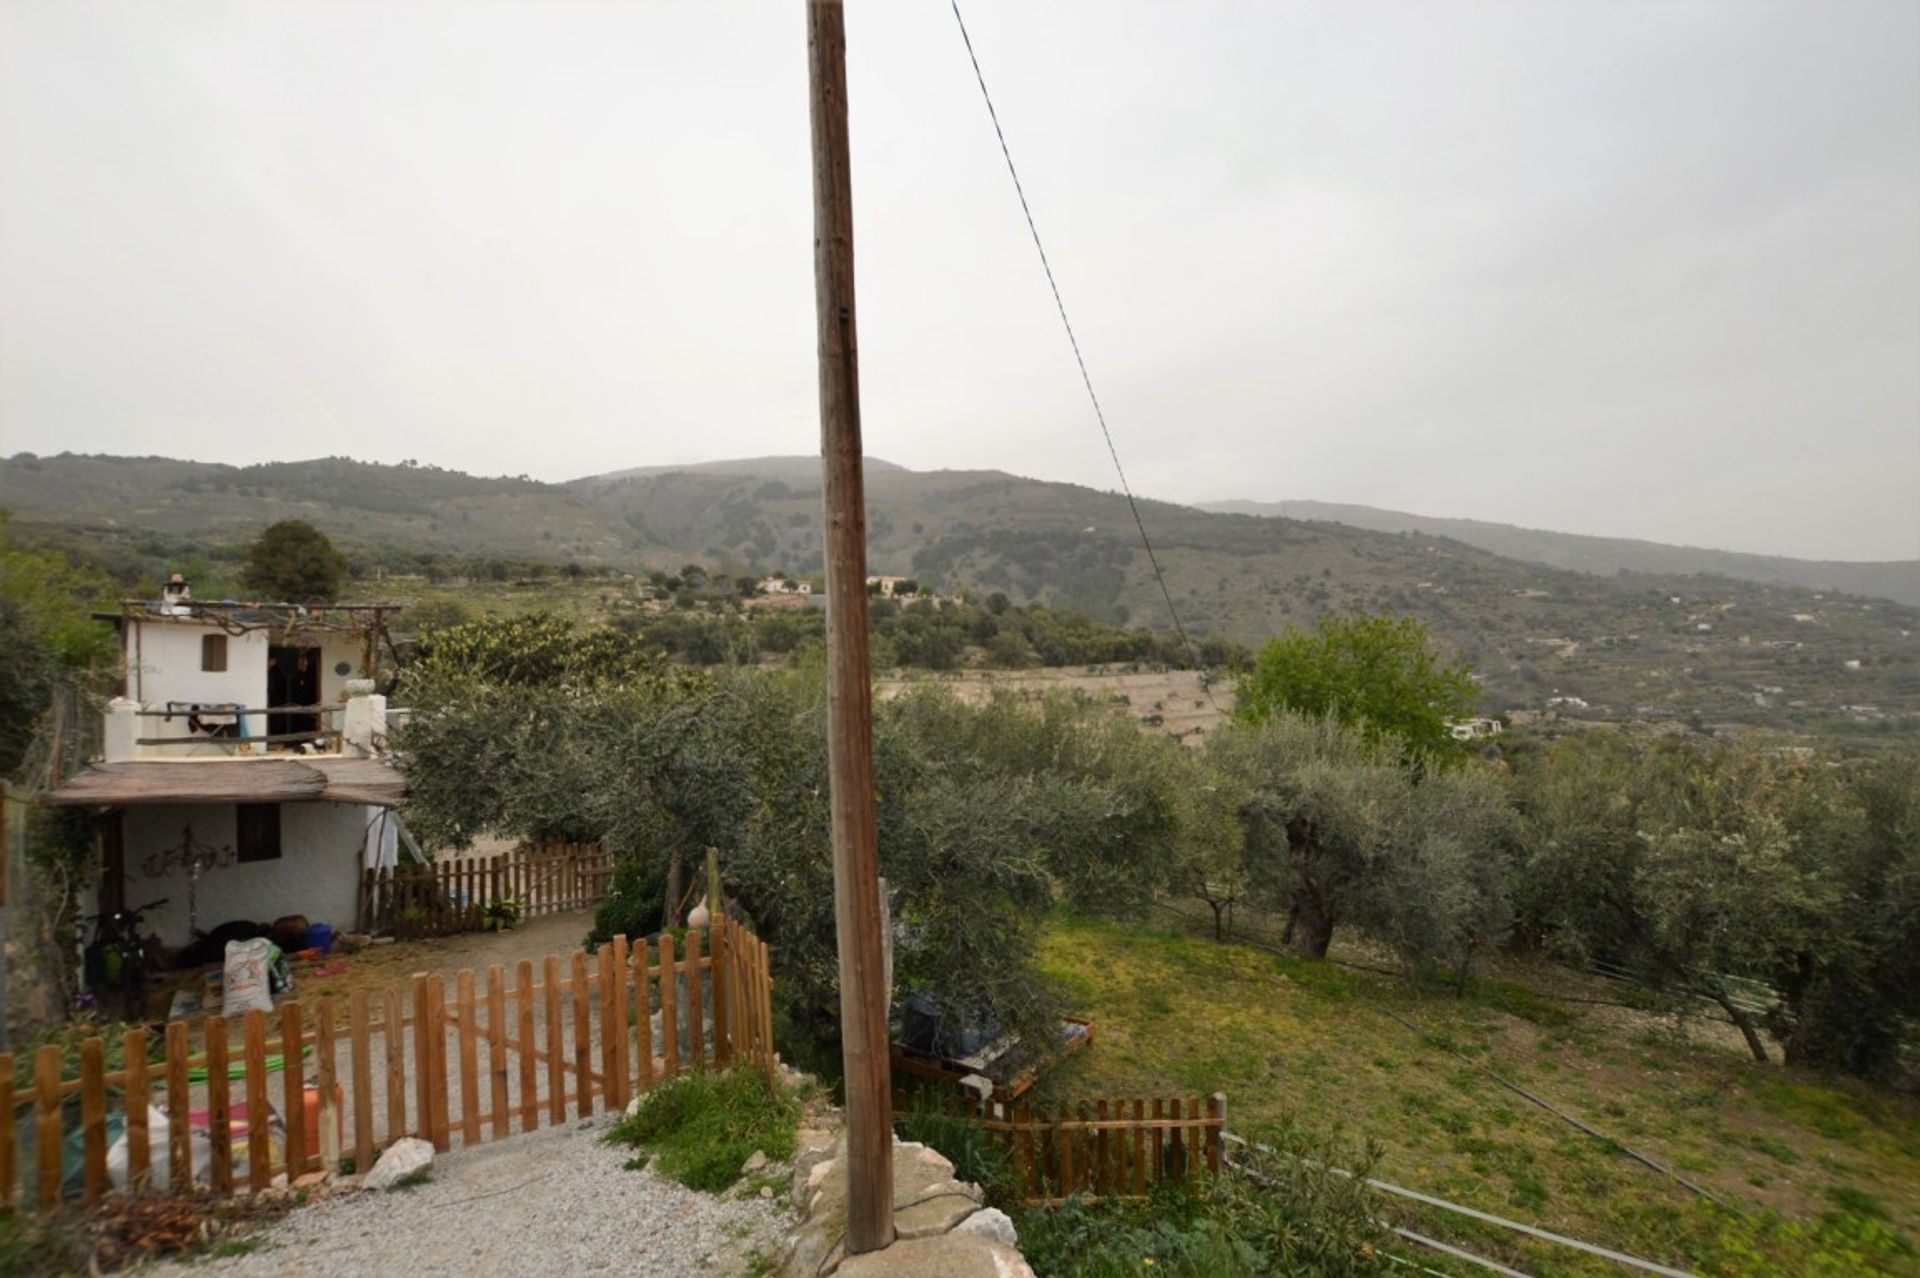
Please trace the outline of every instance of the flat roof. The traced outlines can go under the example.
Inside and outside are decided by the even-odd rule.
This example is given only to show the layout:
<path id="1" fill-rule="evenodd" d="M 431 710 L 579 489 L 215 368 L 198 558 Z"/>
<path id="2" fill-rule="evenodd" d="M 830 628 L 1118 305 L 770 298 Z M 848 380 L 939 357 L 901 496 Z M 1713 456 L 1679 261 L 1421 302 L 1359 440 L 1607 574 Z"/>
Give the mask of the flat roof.
<path id="1" fill-rule="evenodd" d="M 391 759 L 341 756 L 262 757 L 258 758 L 147 760 L 91 765 L 39 799 L 48 806 L 173 806 L 209 804 L 325 801 L 388 807 L 398 806 L 406 796 L 405 775 Z"/>

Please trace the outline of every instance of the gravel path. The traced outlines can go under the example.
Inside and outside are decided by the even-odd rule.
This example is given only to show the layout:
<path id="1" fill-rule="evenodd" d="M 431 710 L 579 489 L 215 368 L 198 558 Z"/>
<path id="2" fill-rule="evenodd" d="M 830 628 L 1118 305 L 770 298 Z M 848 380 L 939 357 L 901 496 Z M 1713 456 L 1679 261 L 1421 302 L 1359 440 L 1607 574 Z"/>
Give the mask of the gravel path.
<path id="1" fill-rule="evenodd" d="M 746 1271 L 756 1251 L 773 1254 L 785 1227 L 785 1208 L 770 1200 L 707 1196 L 645 1171 L 624 1170 L 632 1150 L 600 1143 L 605 1121 L 541 1131 L 438 1156 L 429 1182 L 410 1190 L 337 1196 L 295 1211 L 256 1235 L 260 1245 L 247 1255 L 168 1264 L 142 1271 L 142 1278 L 368 1278 L 379 1276 L 565 1278 L 605 1271 L 622 1275 L 737 1275 Z"/>

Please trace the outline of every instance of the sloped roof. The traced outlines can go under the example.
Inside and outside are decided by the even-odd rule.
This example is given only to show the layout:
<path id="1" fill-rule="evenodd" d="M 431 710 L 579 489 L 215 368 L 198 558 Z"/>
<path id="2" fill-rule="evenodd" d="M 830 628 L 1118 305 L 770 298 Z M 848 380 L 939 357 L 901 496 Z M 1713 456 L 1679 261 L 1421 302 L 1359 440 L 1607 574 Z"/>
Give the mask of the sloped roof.
<path id="1" fill-rule="evenodd" d="M 406 797 L 405 777 L 396 765 L 385 759 L 353 757 L 271 757 L 254 759 L 152 760 L 92 765 L 40 799 L 49 806 L 137 806 L 324 801 L 395 807 Z"/>

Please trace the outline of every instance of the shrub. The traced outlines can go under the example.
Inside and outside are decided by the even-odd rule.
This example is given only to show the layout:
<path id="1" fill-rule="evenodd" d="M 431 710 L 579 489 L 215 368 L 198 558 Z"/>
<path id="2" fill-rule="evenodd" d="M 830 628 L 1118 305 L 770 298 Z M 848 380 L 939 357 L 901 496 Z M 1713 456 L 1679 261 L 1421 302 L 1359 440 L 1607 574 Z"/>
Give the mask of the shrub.
<path id="1" fill-rule="evenodd" d="M 726 1072 L 685 1074 L 644 1093 L 635 1112 L 616 1123 L 604 1137 L 609 1142 L 645 1147 L 659 1172 L 691 1188 L 709 1192 L 725 1191 L 740 1179 L 743 1164 L 757 1149 L 775 1163 L 793 1158 L 800 1110 L 795 1096 L 778 1089 L 770 1095 L 765 1077 L 752 1069 L 741 1068 Z"/>

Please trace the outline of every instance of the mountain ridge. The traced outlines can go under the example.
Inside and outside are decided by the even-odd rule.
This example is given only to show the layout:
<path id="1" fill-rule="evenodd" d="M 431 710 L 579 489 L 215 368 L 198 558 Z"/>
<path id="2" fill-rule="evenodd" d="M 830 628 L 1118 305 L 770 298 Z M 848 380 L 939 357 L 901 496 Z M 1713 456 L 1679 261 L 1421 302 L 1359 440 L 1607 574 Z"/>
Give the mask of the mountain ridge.
<path id="1" fill-rule="evenodd" d="M 1291 499 L 1272 502 L 1229 500 L 1195 503 L 1197 508 L 1214 512 L 1335 522 L 1379 532 L 1415 532 L 1447 537 L 1503 556 L 1603 576 L 1625 571 L 1693 575 L 1702 573 L 1753 581 L 1873 596 L 1920 607 L 1920 560 L 1823 560 L 1664 543 L 1646 539 L 1565 532 L 1463 517 L 1429 516 L 1360 504 Z"/>
<path id="2" fill-rule="evenodd" d="M 1447 535 L 1365 529 L 1337 521 L 1207 511 L 1166 501 L 1140 501 L 1168 592 L 1188 633 L 1252 643 L 1341 611 L 1415 616 L 1479 668 L 1485 709 L 1840 731 L 1883 738 L 1920 728 L 1920 609 L 1888 600 L 1730 577 L 1621 570 L 1605 576 L 1501 555 Z M 822 561 L 819 479 L 809 459 L 752 459 L 711 468 L 612 473 L 563 484 L 331 458 L 241 468 L 175 460 L 59 456 L 0 460 L 0 506 L 14 510 L 16 531 L 68 546 L 143 580 L 197 558 L 233 561 L 245 543 L 276 518 L 306 518 L 334 538 L 364 576 L 417 580 L 419 596 L 471 589 L 541 571 L 502 562 L 673 574 L 690 561 L 727 576 L 819 573 Z M 1170 628 L 1165 598 L 1122 494 L 988 470 L 923 472 L 877 466 L 867 479 L 870 571 L 910 575 L 943 594 L 969 590 L 1078 611 L 1102 622 Z"/>

